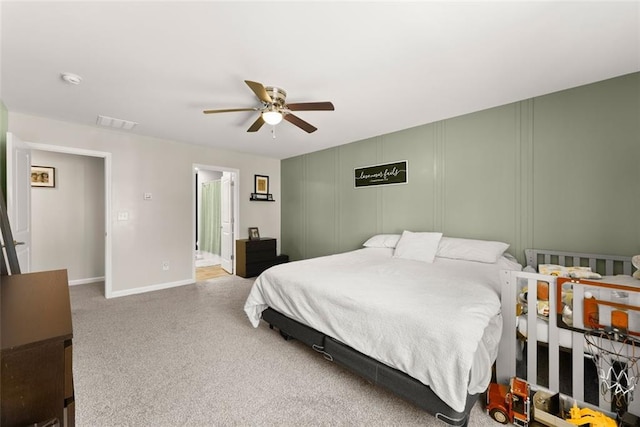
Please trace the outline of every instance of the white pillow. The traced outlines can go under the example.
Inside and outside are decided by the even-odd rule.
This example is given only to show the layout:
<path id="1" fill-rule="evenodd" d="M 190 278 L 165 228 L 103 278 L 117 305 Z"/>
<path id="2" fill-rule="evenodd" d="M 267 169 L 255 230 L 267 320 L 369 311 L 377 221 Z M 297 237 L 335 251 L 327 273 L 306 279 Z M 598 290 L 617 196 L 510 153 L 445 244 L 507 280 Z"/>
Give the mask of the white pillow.
<path id="1" fill-rule="evenodd" d="M 396 246 L 393 257 L 406 259 L 417 260 L 432 263 L 437 252 L 439 243 L 442 237 L 442 233 L 436 232 L 412 232 L 404 230 Z"/>
<path id="2" fill-rule="evenodd" d="M 509 246 L 509 244 L 501 242 L 469 239 L 445 237 L 443 237 L 440 242 L 436 257 L 474 261 L 488 263 L 495 263 L 500 259 Z"/>
<path id="3" fill-rule="evenodd" d="M 364 247 L 385 248 L 395 248 L 401 236 L 400 234 L 378 234 L 380 235 L 375 235 L 368 239 L 363 245 Z"/>

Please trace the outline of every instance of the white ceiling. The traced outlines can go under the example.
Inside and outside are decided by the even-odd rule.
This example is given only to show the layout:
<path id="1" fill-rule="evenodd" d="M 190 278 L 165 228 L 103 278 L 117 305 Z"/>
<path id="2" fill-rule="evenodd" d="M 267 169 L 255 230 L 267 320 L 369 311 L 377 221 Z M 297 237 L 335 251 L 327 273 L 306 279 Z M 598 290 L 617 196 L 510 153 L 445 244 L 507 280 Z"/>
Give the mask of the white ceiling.
<path id="1" fill-rule="evenodd" d="M 217 1 L 181 2 L 5 1 L 0 2 L 1 42 L 0 98 L 9 110 L 94 126 L 99 114 L 140 123 L 132 132 L 167 139 L 285 158 L 621 75 L 640 70 L 640 1 L 432 2 L 294 1 L 222 2 Z M 266 124 L 258 133 L 245 132 L 258 115 L 254 111 L 204 115 L 203 109 L 260 106 L 244 79 L 284 88 L 288 93 L 288 102 L 333 101 L 336 110 L 295 113 L 319 129 L 310 135 L 285 121 L 277 126 L 275 140 Z M 84 80 L 76 87 L 59 78 L 63 71 L 79 74 Z"/>

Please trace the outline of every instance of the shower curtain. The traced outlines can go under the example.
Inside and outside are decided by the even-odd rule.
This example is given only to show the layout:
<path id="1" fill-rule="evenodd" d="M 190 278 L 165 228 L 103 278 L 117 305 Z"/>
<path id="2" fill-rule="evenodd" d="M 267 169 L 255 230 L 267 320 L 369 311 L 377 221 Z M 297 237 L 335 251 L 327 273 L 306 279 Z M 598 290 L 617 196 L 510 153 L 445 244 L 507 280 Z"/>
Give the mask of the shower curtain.
<path id="1" fill-rule="evenodd" d="M 215 254 L 220 255 L 221 239 L 221 182 L 218 180 L 204 183 L 202 186 L 201 215 L 200 250 L 209 252 Z"/>

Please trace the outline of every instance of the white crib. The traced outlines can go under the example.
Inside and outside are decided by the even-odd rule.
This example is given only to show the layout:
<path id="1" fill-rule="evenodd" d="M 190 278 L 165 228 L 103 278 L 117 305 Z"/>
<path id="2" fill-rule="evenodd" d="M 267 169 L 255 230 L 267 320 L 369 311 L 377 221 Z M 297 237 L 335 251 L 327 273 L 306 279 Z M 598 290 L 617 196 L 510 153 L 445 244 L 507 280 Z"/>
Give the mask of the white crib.
<path id="1" fill-rule="evenodd" d="M 517 337 L 517 321 L 516 304 L 519 293 L 523 286 L 527 286 L 528 290 L 526 322 L 528 326 L 526 336 L 526 380 L 535 387 L 542 388 L 537 382 L 538 374 L 537 370 L 538 342 L 545 342 L 548 346 L 548 387 L 543 387 L 556 392 L 560 391 L 560 351 L 571 352 L 572 380 L 572 388 L 570 396 L 580 402 L 584 402 L 585 392 L 584 363 L 594 363 L 584 336 L 583 303 L 585 289 L 594 287 L 581 283 L 590 281 L 576 281 L 573 285 L 573 329 L 559 328 L 556 310 L 558 297 L 557 286 L 557 277 L 534 273 L 503 271 L 502 276 L 502 298 L 503 332 L 496 368 L 497 382 L 506 384 L 516 373 L 517 362 L 521 356 L 522 342 Z M 563 252 L 544 250 L 525 250 L 527 264 L 538 270 L 538 264 L 554 264 L 566 266 L 590 266 L 591 270 L 605 276 L 623 275 L 630 276 L 633 270 L 630 257 Z M 549 302 L 550 312 L 547 320 L 539 320 L 537 314 L 537 281 L 549 282 Z M 624 290 L 629 295 L 628 306 L 640 308 L 640 280 L 617 276 L 613 281 L 623 281 Z M 599 392 L 598 407 L 607 412 L 612 411 L 612 391 L 605 393 Z M 640 416 L 640 391 L 637 398 L 630 401 L 627 411 Z M 611 308 L 602 303 L 601 319 L 605 324 L 611 313 Z M 599 298 L 603 299 L 611 298 L 612 290 L 604 287 Z M 634 330 L 631 324 L 640 323 L 640 317 L 629 320 L 629 330 Z M 625 349 L 630 356 L 632 352 L 640 352 L 639 348 Z M 599 379 L 598 389 L 601 390 L 603 380 Z M 607 282 L 608 277 L 598 282 Z M 560 338 L 564 344 L 561 349 Z"/>

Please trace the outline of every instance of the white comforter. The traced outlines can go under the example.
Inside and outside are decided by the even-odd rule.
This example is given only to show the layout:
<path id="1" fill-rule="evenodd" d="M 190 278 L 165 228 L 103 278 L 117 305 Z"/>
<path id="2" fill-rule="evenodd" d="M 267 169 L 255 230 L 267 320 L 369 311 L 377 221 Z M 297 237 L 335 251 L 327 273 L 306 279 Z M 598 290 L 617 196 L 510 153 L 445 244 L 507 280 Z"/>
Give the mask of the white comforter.
<path id="1" fill-rule="evenodd" d="M 427 385 L 449 406 L 460 413 L 464 410 L 467 393 L 479 393 L 485 390 L 490 380 L 491 366 L 496 357 L 502 326 L 499 295 L 499 270 L 504 269 L 520 269 L 520 265 L 503 257 L 496 265 L 438 258 L 432 263 L 393 258 L 393 248 L 366 248 L 351 252 L 284 264 L 270 268 L 256 279 L 245 305 L 245 311 L 254 327 L 258 327 L 262 311 L 268 307 L 326 334 L 379 361 L 406 373 Z"/>

